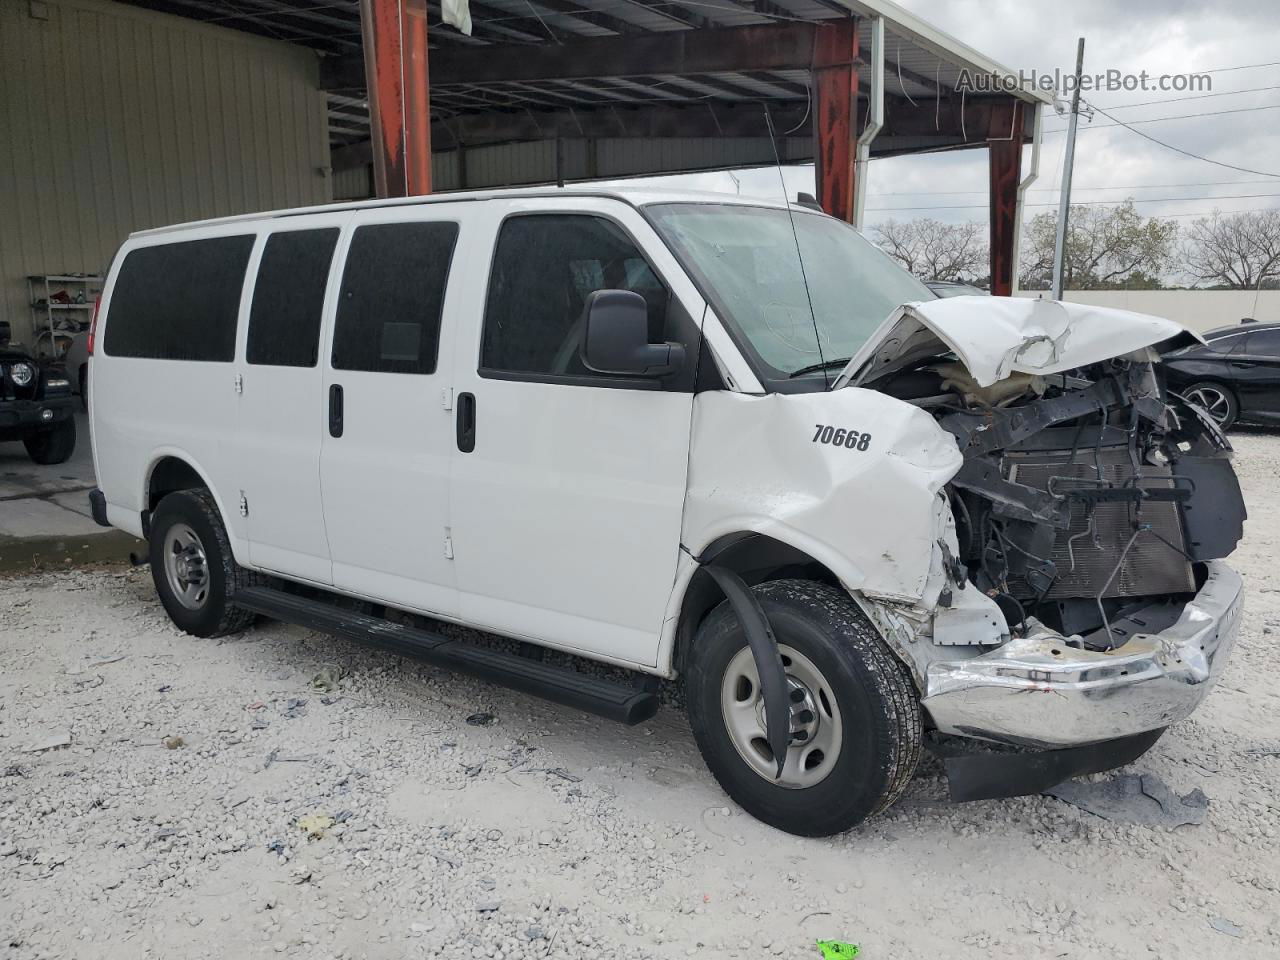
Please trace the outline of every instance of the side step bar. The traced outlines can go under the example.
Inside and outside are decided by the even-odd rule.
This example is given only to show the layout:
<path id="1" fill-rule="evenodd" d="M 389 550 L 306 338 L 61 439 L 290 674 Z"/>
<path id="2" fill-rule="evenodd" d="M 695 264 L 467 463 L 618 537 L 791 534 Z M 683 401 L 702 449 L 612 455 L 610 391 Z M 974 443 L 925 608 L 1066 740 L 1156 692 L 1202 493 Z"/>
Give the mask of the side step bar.
<path id="1" fill-rule="evenodd" d="M 631 726 L 650 718 L 657 712 L 659 701 L 656 694 L 638 688 L 556 667 L 510 653 L 470 644 L 433 633 L 267 587 L 251 587 L 236 592 L 233 604 L 269 617 L 358 642 L 370 644 L 497 683 Z"/>

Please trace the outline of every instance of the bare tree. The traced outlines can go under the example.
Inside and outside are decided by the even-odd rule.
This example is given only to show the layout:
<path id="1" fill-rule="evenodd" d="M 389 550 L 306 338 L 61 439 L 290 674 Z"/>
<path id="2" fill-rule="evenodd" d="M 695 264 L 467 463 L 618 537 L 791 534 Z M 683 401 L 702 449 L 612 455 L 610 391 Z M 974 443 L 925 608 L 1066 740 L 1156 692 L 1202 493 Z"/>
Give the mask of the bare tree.
<path id="1" fill-rule="evenodd" d="M 1226 214 L 1216 211 L 1209 217 L 1195 220 L 1182 247 L 1186 271 L 1199 282 L 1239 289 L 1258 289 L 1280 279 L 1280 210 L 1260 210 Z"/>
<path id="2" fill-rule="evenodd" d="M 1064 288 L 1072 289 L 1150 288 L 1159 284 L 1159 275 L 1173 261 L 1178 225 L 1173 221 L 1144 217 L 1134 209 L 1133 200 L 1129 199 L 1114 207 L 1083 205 L 1071 206 L 1064 263 Z M 1048 289 L 1052 277 L 1057 214 L 1046 212 L 1034 216 L 1027 225 L 1022 255 L 1021 286 L 1028 289 Z"/>
<path id="3" fill-rule="evenodd" d="M 972 279 L 984 274 L 987 261 L 984 225 L 976 222 L 950 224 L 927 218 L 906 221 L 889 220 L 875 226 L 877 243 L 889 254 L 922 279 L 951 281 Z"/>

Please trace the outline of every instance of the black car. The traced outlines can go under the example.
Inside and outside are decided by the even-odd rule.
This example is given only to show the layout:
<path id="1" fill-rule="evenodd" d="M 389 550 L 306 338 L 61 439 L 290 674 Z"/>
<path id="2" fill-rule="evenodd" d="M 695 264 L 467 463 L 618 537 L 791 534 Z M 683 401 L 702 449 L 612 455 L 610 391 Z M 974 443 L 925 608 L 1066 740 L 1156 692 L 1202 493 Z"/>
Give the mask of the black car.
<path id="1" fill-rule="evenodd" d="M 0 320 L 0 442 L 22 440 L 31 459 L 40 464 L 56 464 L 66 461 L 74 450 L 76 441 L 75 404 L 70 383 L 61 366 L 36 359 L 20 345 L 11 343 L 9 322 Z"/>
<path id="2" fill-rule="evenodd" d="M 1224 430 L 1238 421 L 1261 423 L 1280 423 L 1280 324 L 1248 324 L 1217 329 L 1204 334 L 1207 343 L 1174 350 L 1164 357 L 1169 388 L 1207 410 Z"/>

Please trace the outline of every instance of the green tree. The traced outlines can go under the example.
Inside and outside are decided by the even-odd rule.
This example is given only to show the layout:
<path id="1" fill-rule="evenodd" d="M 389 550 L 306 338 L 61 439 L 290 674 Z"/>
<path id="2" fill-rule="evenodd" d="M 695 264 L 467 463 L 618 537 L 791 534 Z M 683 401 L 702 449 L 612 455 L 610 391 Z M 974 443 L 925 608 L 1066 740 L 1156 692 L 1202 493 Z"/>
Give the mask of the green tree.
<path id="1" fill-rule="evenodd" d="M 1160 288 L 1160 274 L 1171 265 L 1175 254 L 1178 231 L 1177 222 L 1139 215 L 1131 198 L 1115 206 L 1091 205 L 1073 205 L 1069 216 L 1064 267 L 1064 289 L 1083 290 Z M 1027 225 L 1024 236 L 1020 285 L 1025 289 L 1047 289 L 1051 286 L 1057 223 L 1056 211 L 1036 214 Z"/>

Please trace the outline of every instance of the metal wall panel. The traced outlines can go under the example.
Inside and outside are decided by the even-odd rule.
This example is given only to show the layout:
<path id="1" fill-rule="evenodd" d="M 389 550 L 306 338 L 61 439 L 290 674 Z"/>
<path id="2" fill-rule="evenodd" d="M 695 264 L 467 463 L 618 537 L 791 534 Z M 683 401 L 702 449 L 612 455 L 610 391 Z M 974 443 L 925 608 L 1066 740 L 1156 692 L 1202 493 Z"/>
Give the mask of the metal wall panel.
<path id="1" fill-rule="evenodd" d="M 331 198 L 325 104 L 318 87 L 317 55 L 300 47 L 99 0 L 0 0 L 0 318 L 12 322 L 15 339 L 29 339 L 31 317 L 23 278 L 29 274 L 104 271 L 117 247 L 131 231 L 194 219 L 325 202 Z"/>

